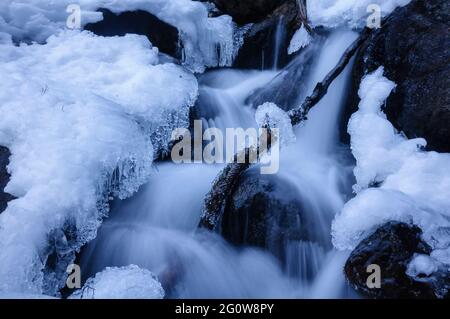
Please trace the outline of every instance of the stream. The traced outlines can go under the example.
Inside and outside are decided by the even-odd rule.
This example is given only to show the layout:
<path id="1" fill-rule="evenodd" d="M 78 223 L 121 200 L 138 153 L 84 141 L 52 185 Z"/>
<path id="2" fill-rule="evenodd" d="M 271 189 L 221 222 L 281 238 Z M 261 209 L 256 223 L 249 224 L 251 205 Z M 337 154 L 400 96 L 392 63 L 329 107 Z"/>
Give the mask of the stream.
<path id="1" fill-rule="evenodd" d="M 285 244 L 283 261 L 264 249 L 247 246 L 237 246 L 228 242 L 219 234 L 197 230 L 197 226 L 200 219 L 204 197 L 223 165 L 156 163 L 151 180 L 130 199 L 114 202 L 110 216 L 99 229 L 97 238 L 85 247 L 80 258 L 80 265 L 85 279 L 110 266 L 123 266 L 134 264 L 150 270 L 157 275 L 165 288 L 167 298 L 344 298 L 355 297 L 354 292 L 347 286 L 342 269 L 348 253 L 334 250 L 331 241 L 331 224 L 334 217 L 352 195 L 351 189 L 353 164 L 349 147 L 341 144 L 339 140 L 339 123 L 352 63 L 334 82 L 327 94 L 317 106 L 312 109 L 305 124 L 295 128 L 296 142 L 281 149 L 280 170 L 277 177 L 293 185 L 304 206 L 303 212 L 312 223 L 315 241 L 291 240 Z M 269 85 L 270 81 L 282 70 L 275 69 L 265 70 L 248 70 L 224 69 L 209 71 L 199 77 L 200 94 L 197 106 L 199 119 L 203 121 L 203 128 L 216 127 L 220 129 L 242 127 L 256 127 L 253 108 L 246 104 L 246 99 L 254 90 Z M 334 67 L 344 51 L 357 38 L 357 32 L 337 30 L 330 33 L 314 56 L 311 69 L 305 79 L 306 92 L 300 92 L 293 106 L 298 106 L 319 81 Z"/>

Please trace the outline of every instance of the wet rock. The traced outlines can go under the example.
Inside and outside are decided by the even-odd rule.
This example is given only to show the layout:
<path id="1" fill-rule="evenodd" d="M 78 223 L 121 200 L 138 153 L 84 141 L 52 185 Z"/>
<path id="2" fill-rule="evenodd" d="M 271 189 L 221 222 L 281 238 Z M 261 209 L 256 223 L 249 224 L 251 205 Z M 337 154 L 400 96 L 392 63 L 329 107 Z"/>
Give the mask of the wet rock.
<path id="1" fill-rule="evenodd" d="M 299 55 L 287 66 L 269 83 L 264 87 L 255 91 L 247 100 L 247 104 L 251 105 L 256 108 L 266 102 L 270 102 L 274 103 L 283 110 L 287 111 L 297 107 L 302 97 L 305 97 L 307 93 L 307 89 L 305 80 L 311 67 L 314 55 L 319 45 L 320 41 L 317 37 L 316 41 L 301 51 Z"/>
<path id="2" fill-rule="evenodd" d="M 251 168 L 240 178 L 238 187 L 233 194 L 225 210 L 221 226 L 224 238 L 236 245 L 247 245 L 265 248 L 279 258 L 285 261 L 286 249 L 292 242 L 312 242 L 323 246 L 327 246 L 327 239 L 322 238 L 317 225 L 317 221 L 312 214 L 308 214 L 309 208 L 303 202 L 297 188 L 288 181 L 281 178 L 276 175 L 259 175 L 259 169 Z"/>
<path id="3" fill-rule="evenodd" d="M 444 152 L 450 152 L 450 75 L 450 2 L 443 0 L 435 0 L 427 1 L 415 0 L 405 7 L 399 8 L 392 14 L 383 28 L 374 33 L 358 54 L 353 72 L 353 87 L 349 113 L 355 112 L 359 101 L 357 94 L 360 81 L 363 75 L 373 71 L 380 66 L 384 66 L 387 77 L 399 85 L 387 101 L 386 110 L 388 118 L 399 130 L 404 131 L 409 138 L 424 137 L 428 142 L 429 149 Z"/>
<path id="4" fill-rule="evenodd" d="M 367 297 L 380 299 L 393 298 L 436 298 L 436 292 L 441 282 L 434 277 L 429 280 L 417 281 L 407 275 L 406 273 L 408 265 L 415 254 L 429 254 L 432 250 L 421 238 L 422 231 L 418 227 L 402 223 L 390 222 L 379 228 L 370 236 L 361 242 L 351 254 L 346 263 L 344 268 L 345 274 L 351 285 L 359 292 Z M 369 288 L 367 284 L 367 279 L 372 272 L 368 272 L 369 265 L 376 265 L 380 266 L 381 272 L 381 288 Z M 441 274 L 437 276 L 448 278 L 448 273 L 445 277 Z"/>
<path id="5" fill-rule="evenodd" d="M 219 10 L 233 17 L 234 21 L 243 24 L 253 22 L 259 22 L 261 21 L 276 8 L 288 0 L 212 0 Z"/>
<path id="6" fill-rule="evenodd" d="M 288 48 L 292 37 L 295 32 L 301 25 L 299 18 L 299 12 L 296 0 L 289 0 L 284 2 L 277 8 L 265 19 L 261 22 L 252 25 L 245 35 L 244 39 L 244 43 L 239 52 L 234 64 L 235 68 L 256 69 L 264 69 L 281 68 L 285 66 L 292 60 L 293 56 L 288 56 Z"/>
<path id="7" fill-rule="evenodd" d="M 15 197 L 9 194 L 4 192 L 4 189 L 8 183 L 10 178 L 10 176 L 8 173 L 6 168 L 9 163 L 9 158 L 11 154 L 8 148 L 1 146 L 0 147 L 0 213 L 4 211 L 7 207 L 7 203 L 12 200 L 16 198 Z"/>
<path id="8" fill-rule="evenodd" d="M 177 59 L 181 59 L 181 50 L 179 46 L 179 34 L 176 28 L 160 20 L 155 16 L 145 11 L 139 10 L 120 13 L 116 14 L 106 9 L 98 10 L 103 13 L 103 20 L 99 22 L 85 25 L 85 29 L 102 36 L 123 36 L 128 33 L 145 35 L 154 46 L 158 47 L 160 51 Z"/>

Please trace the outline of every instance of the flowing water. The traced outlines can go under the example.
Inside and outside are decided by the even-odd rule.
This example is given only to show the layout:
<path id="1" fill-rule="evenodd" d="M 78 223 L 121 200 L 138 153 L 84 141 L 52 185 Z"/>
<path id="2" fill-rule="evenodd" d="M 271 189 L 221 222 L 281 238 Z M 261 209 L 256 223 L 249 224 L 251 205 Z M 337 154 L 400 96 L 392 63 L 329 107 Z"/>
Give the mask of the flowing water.
<path id="1" fill-rule="evenodd" d="M 351 191 L 351 164 L 348 147 L 344 147 L 339 144 L 338 122 L 349 72 L 348 67 L 330 88 L 329 93 L 311 112 L 307 122 L 295 130 L 297 141 L 281 150 L 279 177 L 294 185 L 308 218 L 314 221 L 312 230 L 318 241 L 291 241 L 287 243 L 285 261 L 280 261 L 267 251 L 249 247 L 236 247 L 226 242 L 220 235 L 197 230 L 204 196 L 209 190 L 213 180 L 223 166 L 219 165 L 160 163 L 156 165 L 153 177 L 135 196 L 127 200 L 115 203 L 110 217 L 100 228 L 97 238 L 86 247 L 81 257 L 81 265 L 85 279 L 108 266 L 122 266 L 133 264 L 149 269 L 158 275 L 169 298 L 335 298 L 352 296 L 345 283 L 342 268 L 348 253 L 332 250 L 330 228 L 334 215 L 339 212 Z M 277 75 L 276 71 L 245 71 L 227 69 L 208 72 L 199 79 L 201 87 L 196 116 L 202 119 L 205 127 L 256 127 L 253 118 L 254 110 L 245 104 L 245 99 L 256 89 L 266 85 Z M 334 67 L 341 55 L 357 35 L 350 31 L 335 31 L 329 36 L 316 56 L 312 70 L 306 79 L 309 92 Z M 298 105 L 307 92 L 299 92 L 298 100 L 292 102 Z"/>

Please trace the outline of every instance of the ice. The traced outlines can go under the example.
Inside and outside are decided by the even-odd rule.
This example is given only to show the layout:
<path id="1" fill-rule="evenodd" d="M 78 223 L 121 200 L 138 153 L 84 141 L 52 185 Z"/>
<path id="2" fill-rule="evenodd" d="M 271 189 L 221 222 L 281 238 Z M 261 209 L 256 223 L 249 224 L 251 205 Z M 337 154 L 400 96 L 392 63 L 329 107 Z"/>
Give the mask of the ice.
<path id="1" fill-rule="evenodd" d="M 313 27 L 324 26 L 330 28 L 334 28 L 345 25 L 354 28 L 360 28 L 365 26 L 367 19 L 373 12 L 370 6 L 378 5 L 381 10 L 381 17 L 387 16 L 398 7 L 407 5 L 412 0 L 307 0 L 307 5 L 308 17 Z"/>
<path id="2" fill-rule="evenodd" d="M 288 49 L 288 54 L 290 55 L 309 45 L 312 39 L 308 32 L 303 24 L 302 25 L 302 26 L 296 31 L 291 40 Z"/>
<path id="3" fill-rule="evenodd" d="M 72 299 L 163 299 L 165 295 L 164 290 L 154 274 L 147 270 L 134 265 L 123 267 L 108 267 L 104 270 L 96 274 L 93 278 L 89 278 L 81 289 L 73 293 L 70 297 Z"/>
<path id="4" fill-rule="evenodd" d="M 287 145 L 295 141 L 296 137 L 294 133 L 290 118 L 289 118 L 288 114 L 281 109 L 275 104 L 270 102 L 266 102 L 258 107 L 255 114 L 255 119 L 257 124 L 261 127 L 271 128 L 271 129 L 275 128 L 279 129 L 279 133 L 280 141 L 281 145 Z"/>
<path id="5" fill-rule="evenodd" d="M 180 66 L 159 63 L 157 51 L 144 36 L 131 35 L 107 38 L 98 37 L 86 31 L 65 31 L 49 38 L 46 45 L 39 44 L 15 46 L 5 40 L 0 46 L 0 73 L 3 79 L 0 94 L 0 144 L 8 147 L 12 154 L 8 168 L 11 178 L 5 190 L 17 197 L 0 216 L 0 291 L 31 294 L 57 294 L 60 283 L 53 283 L 55 274 L 44 269 L 54 241 L 58 255 L 67 262 L 74 258 L 73 253 L 96 235 L 96 231 L 107 211 L 108 195 L 124 198 L 131 195 L 149 178 L 154 151 L 167 148 L 170 136 L 162 133 L 176 127 L 188 125 L 189 107 L 196 101 L 198 84 L 195 77 Z M 60 266 L 65 273 L 64 263 Z"/>
<path id="6" fill-rule="evenodd" d="M 235 37 L 235 31 L 236 27 L 230 16 L 224 15 L 212 18 L 208 17 L 208 9 L 202 2 L 187 0 L 81 0 L 75 3 L 81 8 L 81 27 L 91 22 L 96 22 L 102 19 L 101 13 L 95 11 L 99 8 L 105 8 L 117 13 L 127 11 L 144 10 L 156 16 L 163 21 L 176 27 L 180 32 L 184 58 L 183 63 L 191 70 L 197 72 L 203 72 L 206 67 L 228 66 L 232 64 L 239 48 L 239 41 Z M 0 4 L 0 30 L 9 33 L 18 41 L 37 41 L 41 43 L 45 42 L 48 37 L 67 27 L 66 22 L 71 13 L 66 11 L 69 4 L 73 4 L 73 0 L 60 0 L 56 1 L 44 0 L 3 0 Z"/>
<path id="7" fill-rule="evenodd" d="M 415 255 L 409 264 L 406 273 L 411 277 L 418 277 L 421 275 L 429 276 L 435 272 L 439 269 L 438 265 L 435 260 L 430 257 L 431 256 L 420 254 L 415 254 Z"/>
<path id="8" fill-rule="evenodd" d="M 356 197 L 348 202 L 332 224 L 333 243 L 339 250 L 354 249 L 358 243 L 369 235 L 379 226 L 389 221 L 399 221 L 418 225 L 424 232 L 423 237 L 435 250 L 433 254 L 439 254 L 441 262 L 450 264 L 449 255 L 441 252 L 450 246 L 448 235 L 450 228 L 450 163 L 450 154 L 445 153 L 427 152 L 422 149 L 426 144 L 424 139 L 407 139 L 404 135 L 397 132 L 381 110 L 385 100 L 396 85 L 383 76 L 383 67 L 379 69 L 363 78 L 359 92 L 361 99 L 359 109 L 351 118 L 349 125 L 352 151 L 357 161 L 355 172 L 357 183 L 354 188 L 357 193 Z"/>

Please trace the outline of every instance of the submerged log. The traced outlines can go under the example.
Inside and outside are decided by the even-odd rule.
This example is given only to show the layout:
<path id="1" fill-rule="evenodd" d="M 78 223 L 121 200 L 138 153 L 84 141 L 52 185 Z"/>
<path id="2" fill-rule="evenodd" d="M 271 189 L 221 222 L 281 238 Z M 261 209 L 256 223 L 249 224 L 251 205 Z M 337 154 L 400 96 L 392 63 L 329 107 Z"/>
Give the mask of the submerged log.
<path id="1" fill-rule="evenodd" d="M 248 159 L 259 153 L 259 156 L 271 148 L 269 142 L 266 149 L 260 149 L 260 146 L 254 147 L 246 148 L 240 153 L 235 155 L 234 161 L 226 166 L 214 181 L 211 191 L 206 195 L 201 219 L 198 227 L 210 230 L 215 230 L 223 214 L 226 204 L 228 200 L 235 190 L 240 177 L 244 171 L 248 169 L 252 163 Z M 312 108 L 324 97 L 333 81 L 338 77 L 348 64 L 359 48 L 368 38 L 371 33 L 371 29 L 366 28 L 344 53 L 338 63 L 325 77 L 322 81 L 317 84 L 312 94 L 304 100 L 301 106 L 288 112 L 293 127 L 307 120 L 307 115 Z M 238 163 L 240 158 L 247 159 L 242 163 Z"/>

